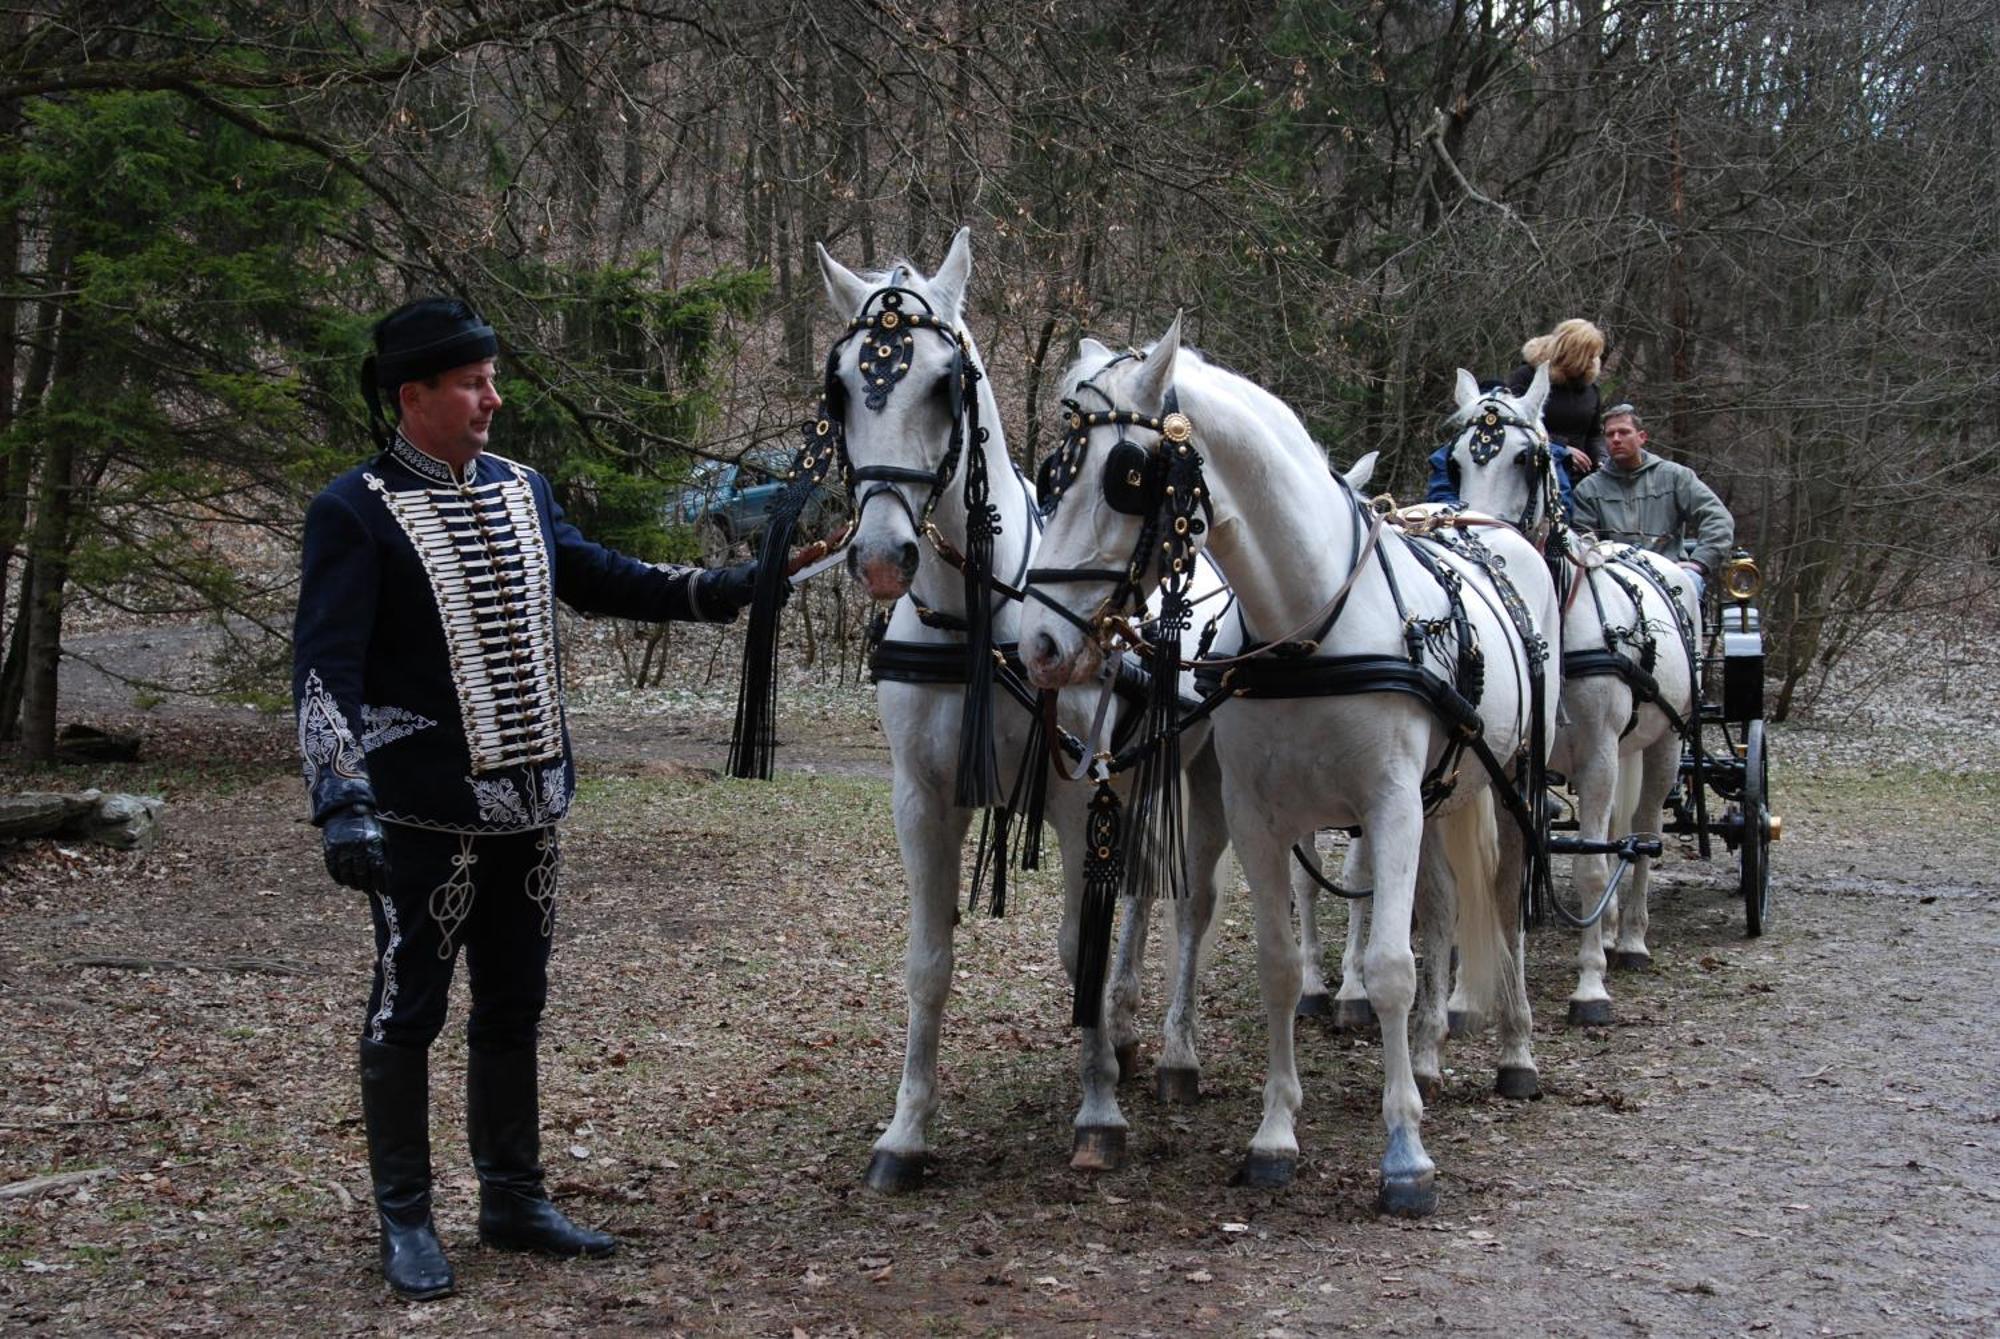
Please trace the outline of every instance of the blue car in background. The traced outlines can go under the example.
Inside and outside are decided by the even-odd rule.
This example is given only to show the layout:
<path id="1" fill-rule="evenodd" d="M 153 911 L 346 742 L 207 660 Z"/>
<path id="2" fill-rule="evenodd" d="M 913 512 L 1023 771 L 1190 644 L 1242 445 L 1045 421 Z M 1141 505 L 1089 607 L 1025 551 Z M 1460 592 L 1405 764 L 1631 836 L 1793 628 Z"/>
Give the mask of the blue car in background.
<path id="1" fill-rule="evenodd" d="M 784 476 L 790 465 L 790 454 L 774 447 L 749 450 L 736 462 L 705 460 L 696 463 L 687 484 L 669 501 L 668 521 L 693 526 L 704 557 L 711 561 L 734 552 L 739 545 L 753 545 L 763 534 L 770 510 L 787 486 Z M 840 495 L 822 485 L 809 500 L 800 522 L 802 537 L 819 537 L 843 505 Z"/>

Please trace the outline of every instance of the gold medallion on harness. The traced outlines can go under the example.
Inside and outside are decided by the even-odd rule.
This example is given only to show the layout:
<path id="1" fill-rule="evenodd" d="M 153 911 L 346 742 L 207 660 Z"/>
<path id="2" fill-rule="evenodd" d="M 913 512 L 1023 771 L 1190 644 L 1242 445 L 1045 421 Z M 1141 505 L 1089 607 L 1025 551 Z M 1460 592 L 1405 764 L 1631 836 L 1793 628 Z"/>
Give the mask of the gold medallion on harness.
<path id="1" fill-rule="evenodd" d="M 1190 419 L 1183 414 L 1176 412 L 1166 416 L 1162 424 L 1161 433 L 1167 440 L 1177 443 L 1183 443 L 1192 439 L 1193 427 Z"/>

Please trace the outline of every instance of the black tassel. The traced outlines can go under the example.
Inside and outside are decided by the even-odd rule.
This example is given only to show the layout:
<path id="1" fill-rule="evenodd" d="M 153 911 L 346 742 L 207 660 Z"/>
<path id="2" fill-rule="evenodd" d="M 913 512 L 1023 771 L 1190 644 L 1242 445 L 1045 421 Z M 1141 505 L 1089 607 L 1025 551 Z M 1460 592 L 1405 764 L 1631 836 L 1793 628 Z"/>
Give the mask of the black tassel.
<path id="1" fill-rule="evenodd" d="M 990 910 L 992 918 L 999 919 L 1005 916 L 1007 897 L 1007 881 L 1010 811 L 1004 807 L 996 811 L 991 811 L 993 823 L 993 841 L 991 849 L 992 883 Z"/>
<path id="2" fill-rule="evenodd" d="M 977 427 L 975 412 L 968 410 L 965 494 L 968 535 L 963 568 L 968 669 L 961 721 L 960 746 L 954 803 L 965 808 L 988 808 L 1003 802 L 994 740 L 993 691 L 996 664 L 993 650 L 991 584 L 994 539 L 999 529 L 997 509 L 990 504 L 985 457 L 985 431 Z M 976 405 L 975 386 L 967 386 L 966 393 Z"/>
<path id="3" fill-rule="evenodd" d="M 1079 930 L 1073 1000 L 1073 1023 L 1084 1028 L 1099 1027 L 1117 899 L 1124 880 L 1119 800 L 1107 781 L 1100 781 L 1091 801 L 1087 819 L 1083 893 L 1079 914 Z"/>
<path id="4" fill-rule="evenodd" d="M 979 837 L 975 849 L 975 861 L 967 907 L 968 913 L 976 913 L 980 904 L 982 891 L 989 876 L 992 881 L 991 914 L 994 919 L 1004 917 L 1007 891 L 1006 880 L 1011 813 L 1006 807 L 984 811 Z"/>
<path id="5" fill-rule="evenodd" d="M 1054 690 L 1041 690 L 1023 749 L 1020 767 L 1007 803 L 1007 808 L 1022 819 L 1018 829 L 1021 838 L 1017 855 L 1018 867 L 1023 870 L 1040 870 L 1048 778 L 1050 770 L 1050 743 L 1045 723 L 1053 711 Z"/>
<path id="6" fill-rule="evenodd" d="M 759 551 L 759 565 L 746 627 L 737 705 L 729 758 L 729 776 L 765 780 L 771 779 L 775 747 L 776 671 L 777 641 L 791 549 L 797 526 L 814 491 L 829 474 L 838 458 L 837 435 L 824 403 L 817 415 L 805 425 L 805 443 L 794 463 L 787 488 L 773 504 Z"/>
<path id="7" fill-rule="evenodd" d="M 1181 792 L 1180 704 L 1178 690 L 1180 635 L 1188 623 L 1188 606 L 1180 593 L 1169 587 L 1161 617 L 1154 626 L 1146 664 L 1150 680 L 1141 737 L 1147 743 L 1134 777 L 1126 835 L 1125 892 L 1134 897 L 1181 897 L 1186 892 L 1184 827 Z"/>

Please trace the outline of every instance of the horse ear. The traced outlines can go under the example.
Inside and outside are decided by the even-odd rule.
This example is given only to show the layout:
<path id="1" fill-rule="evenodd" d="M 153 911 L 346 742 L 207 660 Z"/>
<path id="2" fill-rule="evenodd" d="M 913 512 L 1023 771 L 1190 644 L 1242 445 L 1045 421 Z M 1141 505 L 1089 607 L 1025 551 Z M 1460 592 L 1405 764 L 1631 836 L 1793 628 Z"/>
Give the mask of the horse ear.
<path id="1" fill-rule="evenodd" d="M 1370 451 L 1357 460 L 1345 474 L 1346 482 L 1357 491 L 1366 487 L 1371 480 L 1379 455 L 1379 451 Z"/>
<path id="2" fill-rule="evenodd" d="M 821 243 L 815 243 L 827 295 L 835 314 L 844 318 L 851 316 L 858 311 L 871 291 L 870 284 L 835 260 Z"/>
<path id="3" fill-rule="evenodd" d="M 1182 313 L 1178 313 L 1164 334 L 1147 350 L 1134 386 L 1135 403 L 1150 406 L 1162 405 L 1166 394 L 1173 382 L 1175 364 L 1181 341 Z"/>
<path id="4" fill-rule="evenodd" d="M 1481 393 L 1477 380 L 1467 369 L 1459 368 L 1456 372 L 1454 395 L 1457 408 L 1462 411 L 1469 408 L 1480 399 Z"/>
<path id="5" fill-rule="evenodd" d="M 932 294 L 942 315 L 953 325 L 958 324 L 971 267 L 970 226 L 964 226 L 956 233 L 946 256 L 931 281 Z"/>
<path id="6" fill-rule="evenodd" d="M 1531 384 L 1519 402 L 1526 416 L 1538 421 L 1550 390 L 1550 377 L 1547 363 L 1538 366 Z"/>
<path id="7" fill-rule="evenodd" d="M 1085 336 L 1078 340 L 1078 363 L 1089 367 L 1093 370 L 1099 369 L 1116 355 L 1110 347 L 1091 337 Z"/>

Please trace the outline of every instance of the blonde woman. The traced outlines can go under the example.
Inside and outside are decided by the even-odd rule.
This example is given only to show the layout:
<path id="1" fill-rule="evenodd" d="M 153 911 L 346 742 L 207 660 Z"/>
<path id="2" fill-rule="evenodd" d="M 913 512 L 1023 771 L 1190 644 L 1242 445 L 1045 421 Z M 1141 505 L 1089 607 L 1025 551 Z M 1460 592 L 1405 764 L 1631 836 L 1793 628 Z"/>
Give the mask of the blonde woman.
<path id="1" fill-rule="evenodd" d="M 1548 365 L 1551 389 L 1543 410 L 1543 421 L 1552 441 L 1567 448 L 1568 474 L 1579 479 L 1605 463 L 1608 449 L 1602 426 L 1600 393 L 1598 383 L 1606 340 L 1601 330 L 1588 320 L 1573 317 L 1558 324 L 1552 332 L 1528 340 L 1521 350 L 1524 362 L 1507 377 L 1508 388 L 1517 396 L 1526 392 L 1538 366 Z"/>

